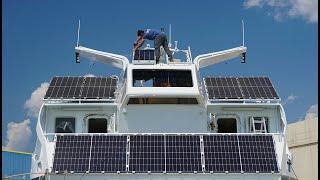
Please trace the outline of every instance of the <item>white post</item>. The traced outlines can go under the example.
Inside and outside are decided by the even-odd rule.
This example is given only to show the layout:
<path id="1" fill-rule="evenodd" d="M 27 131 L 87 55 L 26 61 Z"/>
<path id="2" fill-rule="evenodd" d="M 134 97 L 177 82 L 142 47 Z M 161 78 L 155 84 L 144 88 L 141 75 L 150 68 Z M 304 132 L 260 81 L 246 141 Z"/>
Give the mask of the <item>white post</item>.
<path id="1" fill-rule="evenodd" d="M 242 46 L 244 46 L 244 21 L 242 19 Z"/>
<path id="2" fill-rule="evenodd" d="M 169 48 L 171 48 L 171 44 L 172 46 L 171 41 L 171 24 L 169 24 L 169 45 L 168 43 Z"/>
<path id="3" fill-rule="evenodd" d="M 80 20 L 79 18 L 78 27 L 78 34 L 77 43 L 77 47 L 79 47 L 79 42 L 80 28 Z"/>

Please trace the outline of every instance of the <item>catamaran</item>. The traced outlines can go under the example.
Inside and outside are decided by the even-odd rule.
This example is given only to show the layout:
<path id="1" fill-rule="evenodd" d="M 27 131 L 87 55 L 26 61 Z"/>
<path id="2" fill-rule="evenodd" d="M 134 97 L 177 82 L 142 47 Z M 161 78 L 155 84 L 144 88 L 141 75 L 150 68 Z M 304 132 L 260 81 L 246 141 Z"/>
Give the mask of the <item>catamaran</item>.
<path id="1" fill-rule="evenodd" d="M 243 45 L 231 49 L 199 55 L 193 59 L 190 48 L 179 49 L 176 41 L 175 47 L 169 44 L 175 58 L 171 63 L 162 48 L 159 65 L 155 63 L 154 49 L 148 45 L 143 49 L 133 52 L 131 63 L 125 56 L 96 50 L 77 45 L 75 49 L 76 61 L 80 63 L 80 57 L 102 62 L 120 69 L 120 74 L 107 77 L 93 77 L 57 76 L 52 78 L 39 114 L 36 130 L 37 140 L 32 159 L 31 179 L 147 179 L 282 179 L 289 175 L 291 156 L 287 146 L 285 134 L 287 122 L 281 100 L 269 78 L 264 76 L 254 77 L 240 77 L 208 76 L 201 78 L 200 73 L 203 68 L 239 57 L 244 64 L 247 48 Z M 177 59 L 179 53 L 181 58 Z"/>

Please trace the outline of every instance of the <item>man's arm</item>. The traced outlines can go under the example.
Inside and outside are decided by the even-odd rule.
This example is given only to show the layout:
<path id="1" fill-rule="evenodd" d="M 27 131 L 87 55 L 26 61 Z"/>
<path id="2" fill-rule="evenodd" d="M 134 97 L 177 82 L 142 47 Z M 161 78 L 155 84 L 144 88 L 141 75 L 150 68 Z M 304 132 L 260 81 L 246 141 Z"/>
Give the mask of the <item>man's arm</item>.
<path id="1" fill-rule="evenodd" d="M 138 49 L 143 45 L 144 41 L 145 41 L 143 37 L 139 37 L 134 44 L 134 51 Z"/>

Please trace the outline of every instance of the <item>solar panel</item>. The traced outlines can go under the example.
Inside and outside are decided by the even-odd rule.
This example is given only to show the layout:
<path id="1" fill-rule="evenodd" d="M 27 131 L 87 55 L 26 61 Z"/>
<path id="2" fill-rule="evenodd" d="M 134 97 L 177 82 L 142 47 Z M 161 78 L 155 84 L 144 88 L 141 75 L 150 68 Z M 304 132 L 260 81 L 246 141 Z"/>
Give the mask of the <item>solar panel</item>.
<path id="1" fill-rule="evenodd" d="M 238 137 L 239 141 L 239 145 L 240 151 L 241 156 L 242 170 L 247 173 L 255 173 L 258 171 L 261 173 L 279 172 L 278 168 L 272 135 L 239 135 Z"/>
<path id="2" fill-rule="evenodd" d="M 276 92 L 269 78 L 265 77 L 237 77 L 239 78 L 233 77 L 206 77 L 205 80 L 206 89 L 208 94 L 209 99 L 280 99 Z"/>
<path id="3" fill-rule="evenodd" d="M 195 171 L 199 172 L 202 171 L 201 157 L 200 146 L 200 140 L 199 136 L 193 135 L 168 135 L 164 138 L 166 138 L 166 172 L 173 173 L 180 173 L 178 172 L 184 173 L 189 172 L 193 173 Z"/>
<path id="4" fill-rule="evenodd" d="M 132 171 L 145 173 L 149 172 L 158 173 L 165 171 L 165 153 L 164 136 L 162 135 L 137 135 L 135 136 L 130 136 L 130 152 L 129 167 L 129 171 Z"/>
<path id="5" fill-rule="evenodd" d="M 109 172 L 113 173 L 120 172 L 125 172 L 126 170 L 126 152 L 127 136 L 106 136 L 100 135 L 102 136 L 93 136 L 92 141 L 91 157 L 90 164 L 90 172 L 101 172 L 103 171 L 107 173 Z"/>
<path id="6" fill-rule="evenodd" d="M 160 173 L 164 172 L 171 173 L 186 173 L 203 172 L 223 173 L 227 172 L 232 173 L 238 173 L 242 171 L 245 173 L 275 173 L 279 172 L 273 139 L 272 135 L 232 135 L 222 134 L 200 135 L 168 135 L 130 135 L 130 141 L 127 142 L 127 135 L 81 135 L 77 136 L 73 135 L 57 135 L 56 144 L 52 172 L 74 171 L 76 173 L 82 173 L 87 171 L 95 173 L 105 172 L 106 173 L 125 173 L 129 172 L 146 173 Z M 204 156 L 201 156 L 202 152 Z"/>
<path id="7" fill-rule="evenodd" d="M 53 166 L 53 171 L 63 172 L 64 171 L 84 172 L 89 170 L 90 147 L 91 141 L 91 136 L 76 136 L 72 135 L 68 136 L 67 135 L 63 136 L 57 136 L 56 146 L 55 150 Z"/>
<path id="8" fill-rule="evenodd" d="M 208 94 L 210 99 L 237 99 L 242 98 L 242 96 L 240 88 L 237 83 L 236 78 L 228 77 L 214 77 L 210 78 L 205 78 L 206 85 Z"/>
<path id="9" fill-rule="evenodd" d="M 44 98 L 45 99 L 106 99 L 115 98 L 115 94 L 117 83 L 117 79 L 113 78 L 97 77 L 54 77 L 52 80 Z"/>
<path id="10" fill-rule="evenodd" d="M 241 172 L 240 154 L 239 153 L 238 143 L 237 136 L 233 135 L 204 135 L 203 138 L 204 151 L 205 161 L 205 166 L 206 172 L 223 172 L 223 173 L 227 171 L 232 173 L 236 173 Z"/>

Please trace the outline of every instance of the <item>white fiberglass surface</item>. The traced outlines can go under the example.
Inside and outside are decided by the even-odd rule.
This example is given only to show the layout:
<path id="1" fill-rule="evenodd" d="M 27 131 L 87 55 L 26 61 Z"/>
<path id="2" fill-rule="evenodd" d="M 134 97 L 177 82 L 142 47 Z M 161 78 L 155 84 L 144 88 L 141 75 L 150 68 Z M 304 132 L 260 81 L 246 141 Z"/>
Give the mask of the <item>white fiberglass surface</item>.
<path id="1" fill-rule="evenodd" d="M 197 105 L 133 105 L 129 105 L 120 113 L 119 124 L 119 132 L 128 133 L 189 133 L 187 132 L 194 133 L 206 132 L 207 128 L 206 125 L 207 121 L 207 117 L 204 109 Z"/>

